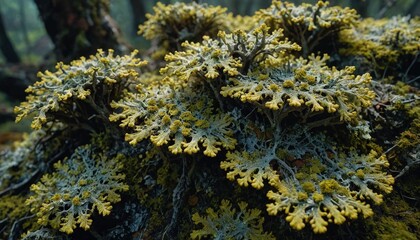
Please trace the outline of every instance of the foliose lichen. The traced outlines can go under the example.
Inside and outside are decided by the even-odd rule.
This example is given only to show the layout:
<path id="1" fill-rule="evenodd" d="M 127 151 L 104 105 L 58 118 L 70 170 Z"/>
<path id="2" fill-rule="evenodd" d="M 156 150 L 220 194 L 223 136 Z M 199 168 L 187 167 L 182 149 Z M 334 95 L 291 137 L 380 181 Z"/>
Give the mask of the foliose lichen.
<path id="1" fill-rule="evenodd" d="M 31 207 L 31 212 L 36 214 L 37 223 L 43 226 L 48 226 L 66 233 L 71 234 L 77 226 L 87 231 L 92 223 L 91 215 L 97 210 L 99 214 L 105 216 L 110 214 L 112 208 L 111 204 L 121 201 L 120 192 L 128 190 L 128 186 L 123 181 L 125 177 L 121 172 L 122 164 L 118 161 L 119 156 L 109 157 L 105 153 L 95 152 L 95 148 L 89 145 L 77 147 L 69 159 L 65 159 L 54 164 L 55 171 L 50 174 L 45 174 L 37 184 L 31 185 L 30 189 L 33 194 L 26 200 L 26 204 Z"/>
<path id="2" fill-rule="evenodd" d="M 325 41 L 331 41 L 341 30 L 349 28 L 357 21 L 359 17 L 354 9 L 344 8 L 337 6 L 329 6 L 329 1 L 319 1 L 315 4 L 303 3 L 297 6 L 290 2 L 274 0 L 269 8 L 261 10 L 255 15 L 273 29 L 284 29 L 285 36 L 294 42 L 298 43 L 302 48 L 302 54 L 305 58 L 310 54 L 315 52 L 321 45 L 325 45 Z"/>
<path id="3" fill-rule="evenodd" d="M 0 229 L 0 233 L 22 234 L 27 239 L 58 237 L 66 239 L 118 236 L 130 236 L 147 239 L 163 239 L 173 235 L 179 238 L 245 239 L 278 238 L 287 230 L 291 238 L 309 238 L 313 233 L 337 235 L 337 231 L 351 231 L 366 220 L 352 221 L 361 217 L 382 216 L 373 205 L 387 202 L 387 194 L 396 189 L 394 183 L 416 171 L 418 165 L 420 100 L 415 86 L 410 79 L 418 79 L 412 66 L 416 63 L 418 35 L 416 18 L 397 18 L 390 20 L 362 20 L 352 9 L 330 6 L 325 2 L 296 5 L 274 0 L 271 6 L 247 17 L 230 15 L 225 9 L 197 3 L 158 4 L 140 29 L 140 33 L 159 44 L 150 65 L 136 56 L 137 50 L 127 56 L 114 56 L 113 50 L 99 51 L 93 57 L 80 59 L 67 64 L 59 63 L 54 72 L 39 73 L 40 80 L 28 88 L 28 99 L 15 109 L 18 122 L 23 118 L 32 118 L 33 131 L 28 138 L 0 154 L 0 197 L 9 201 L 0 206 L 1 219 L 0 226 L 7 225 L 7 230 Z M 389 71 L 383 79 L 378 77 L 378 68 L 357 63 L 361 56 L 367 60 L 383 58 L 385 65 L 400 61 L 405 56 L 412 56 L 411 60 Z M 19 204 L 26 198 L 26 206 L 19 212 L 10 211 L 10 199 L 19 199 Z M 105 222 L 127 216 L 122 228 Z M 386 217 L 380 221 L 389 226 L 407 226 L 394 224 Z M 330 226 L 343 224 L 351 230 Z M 376 230 L 370 236 L 379 236 Z M 139 213 L 140 220 L 132 217 Z"/>
<path id="4" fill-rule="evenodd" d="M 119 57 L 113 55 L 113 49 L 106 52 L 98 50 L 97 54 L 86 60 L 83 56 L 81 59 L 72 61 L 69 65 L 62 63 L 58 63 L 55 72 L 45 71 L 45 73 L 40 72 L 38 76 L 41 80 L 28 87 L 26 91 L 29 94 L 26 101 L 15 107 L 16 119 L 17 122 L 23 118 L 34 114 L 31 126 L 34 129 L 41 129 L 47 122 L 56 121 L 77 125 L 81 127 L 85 126 L 84 121 L 94 118 L 99 118 L 99 123 L 103 123 L 109 113 L 109 105 L 112 100 L 117 98 L 121 95 L 123 90 L 129 87 L 131 81 L 138 76 L 138 68 L 147 63 L 135 57 L 138 51 L 134 51 L 131 55 Z"/>
<path id="5" fill-rule="evenodd" d="M 232 208 L 232 204 L 227 200 L 222 200 L 219 209 L 216 211 L 210 207 L 206 211 L 206 215 L 202 216 L 198 213 L 194 213 L 192 216 L 193 223 L 203 228 L 194 230 L 190 235 L 192 239 L 201 239 L 208 236 L 212 237 L 212 239 L 248 239 L 252 240 L 261 239 L 275 239 L 271 233 L 267 233 L 263 231 L 262 227 L 264 219 L 260 217 L 261 210 L 255 209 L 247 209 L 248 204 L 244 202 L 238 202 L 239 209 L 238 211 L 234 208 Z"/>

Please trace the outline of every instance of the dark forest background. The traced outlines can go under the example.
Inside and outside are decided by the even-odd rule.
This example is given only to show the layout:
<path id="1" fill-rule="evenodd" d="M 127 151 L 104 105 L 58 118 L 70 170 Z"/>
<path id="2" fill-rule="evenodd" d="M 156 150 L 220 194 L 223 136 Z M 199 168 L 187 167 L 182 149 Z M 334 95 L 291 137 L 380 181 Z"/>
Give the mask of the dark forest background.
<path id="1" fill-rule="evenodd" d="M 157 1 L 143 0 L 0 0 L 0 147 L 4 138 L 9 140 L 14 138 L 9 133 L 15 131 L 20 132 L 26 130 L 25 124 L 21 125 L 14 125 L 13 106 L 25 98 L 24 89 L 36 80 L 36 73 L 41 70 L 53 68 L 57 61 L 69 62 L 73 59 L 92 54 L 99 48 L 107 49 L 112 48 L 121 54 L 129 52 L 133 49 L 147 50 L 149 43 L 137 34 L 138 26 L 146 20 L 145 13 L 151 13 Z M 416 0 L 331 0 L 329 5 L 337 5 L 355 8 L 362 17 L 382 18 L 397 15 L 406 15 L 417 16 L 420 12 L 420 1 Z M 213 5 L 221 5 L 227 7 L 229 11 L 235 14 L 250 15 L 258 9 L 267 7 L 271 4 L 271 0 L 211 0 L 195 2 L 203 2 Z M 296 4 L 315 1 L 290 1 Z M 160 1 L 167 4 L 175 1 L 164 0 Z"/>

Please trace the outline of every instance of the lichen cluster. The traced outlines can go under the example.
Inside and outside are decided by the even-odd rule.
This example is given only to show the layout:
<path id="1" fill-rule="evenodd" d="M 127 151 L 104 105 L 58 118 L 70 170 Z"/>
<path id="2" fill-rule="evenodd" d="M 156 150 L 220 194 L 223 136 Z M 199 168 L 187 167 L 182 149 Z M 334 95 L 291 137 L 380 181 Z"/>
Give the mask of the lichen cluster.
<path id="1" fill-rule="evenodd" d="M 119 97 L 123 91 L 129 87 L 130 83 L 138 74 L 138 68 L 147 63 L 135 57 L 137 50 L 127 56 L 113 56 L 113 50 L 110 50 L 106 53 L 100 49 L 96 55 L 92 56 L 88 59 L 83 58 L 72 61 L 69 65 L 61 63 L 57 64 L 55 72 L 47 71 L 43 73 L 41 72 L 37 75 L 41 80 L 35 83 L 25 91 L 29 94 L 27 100 L 14 108 L 17 115 L 16 121 L 19 121 L 28 115 L 35 114 L 31 125 L 33 129 L 40 129 L 48 122 L 55 120 L 60 120 L 68 124 L 72 123 L 83 126 L 83 121 L 89 120 L 93 118 L 102 118 L 106 117 L 109 110 L 109 104 L 111 100 Z"/>
<path id="2" fill-rule="evenodd" d="M 419 96 L 416 88 L 405 83 L 386 83 L 375 75 L 374 70 L 346 64 L 360 57 L 337 37 L 353 33 L 362 23 L 354 10 L 331 6 L 321 0 L 315 5 L 274 1 L 270 7 L 246 17 L 228 15 L 226 9 L 194 3 L 158 4 L 140 31 L 146 38 L 157 41 L 165 58 L 156 58 L 149 64 L 137 57 L 135 52 L 127 56 L 114 56 L 112 50 L 105 52 L 101 50 L 94 56 L 59 65 L 54 72 L 39 73 L 40 80 L 28 89 L 27 101 L 16 107 L 17 119 L 32 118 L 33 133 L 25 140 L 0 155 L 0 200 L 9 199 L 20 189 L 23 193 L 19 199 L 25 199 L 26 209 L 7 220 L 9 234 L 19 231 L 11 226 L 12 221 L 27 221 L 19 230 L 26 239 L 43 237 L 124 239 L 136 237 L 143 239 L 163 239 L 173 236 L 179 239 L 275 239 L 287 232 L 291 238 L 310 238 L 314 234 L 331 234 L 332 239 L 347 229 L 331 226 L 346 223 L 346 228 L 357 230 L 354 219 L 371 217 L 377 213 L 375 205 L 385 202 L 397 179 L 417 166 L 419 145 Z M 401 72 L 390 72 L 388 78 L 402 78 Z M 395 50 L 399 54 L 416 54 L 411 46 L 409 51 Z M 330 42 L 343 48 L 330 50 Z M 414 31 L 409 39 L 418 38 L 418 32 Z M 402 171 L 395 175 L 388 169 Z M 23 177 L 25 172 L 33 172 L 29 177 Z M 371 34 L 361 31 L 360 35 Z"/>
<path id="3" fill-rule="evenodd" d="M 314 5 L 306 3 L 297 6 L 293 3 L 275 0 L 274 0 L 269 8 L 261 10 L 255 15 L 273 29 L 284 28 L 285 36 L 297 43 L 302 47 L 302 55 L 306 57 L 311 53 L 313 53 L 322 45 L 326 46 L 325 42 L 333 39 L 341 30 L 349 28 L 358 20 L 357 12 L 353 9 L 336 6 L 328 6 L 330 2 L 324 1 L 319 1 Z"/>
<path id="4" fill-rule="evenodd" d="M 418 63 L 417 57 L 420 51 L 420 18 L 407 16 L 395 16 L 390 19 L 383 19 L 377 20 L 369 18 L 360 21 L 350 28 L 340 32 L 339 40 L 344 46 L 340 49 L 340 53 L 346 56 L 361 57 L 361 64 L 368 64 L 370 69 L 379 73 L 396 69 L 397 71 L 412 70 L 406 66 L 413 63 Z M 402 75 L 400 80 L 409 80 L 407 75 Z M 407 72 L 402 73 L 407 74 Z"/>
<path id="5" fill-rule="evenodd" d="M 239 209 L 238 214 L 236 209 L 232 207 L 230 202 L 226 200 L 222 200 L 219 210 L 216 212 L 211 208 L 206 209 L 207 216 L 202 216 L 197 213 L 193 214 L 192 219 L 196 225 L 201 225 L 202 229 L 194 230 L 191 234 L 191 239 L 200 239 L 203 237 L 210 236 L 214 239 L 248 239 L 252 240 L 263 239 L 269 239 L 267 240 L 275 239 L 271 233 L 264 233 L 262 229 L 263 220 L 259 216 L 262 210 L 254 209 L 247 210 L 247 203 L 243 202 L 238 202 Z"/>
<path id="6" fill-rule="evenodd" d="M 266 108 L 277 111 L 282 111 L 287 107 L 289 112 L 294 110 L 301 111 L 303 107 L 309 108 L 312 114 L 324 111 L 330 113 L 338 113 L 340 120 L 351 122 L 357 120 L 360 109 L 368 107 L 375 94 L 368 88 L 371 78 L 369 74 L 358 76 L 353 76 L 354 67 L 347 67 L 341 70 L 334 68 L 330 68 L 325 64 L 329 57 L 325 54 L 322 58 L 311 55 L 306 59 L 301 58 L 292 60 L 281 66 L 266 68 L 255 74 L 251 74 L 229 79 L 231 85 L 221 87 L 221 94 L 225 97 L 239 98 L 243 102 L 248 102 L 263 106 Z"/>
<path id="7" fill-rule="evenodd" d="M 122 183 L 125 177 L 124 175 L 120 173 L 122 166 L 118 161 L 118 155 L 111 159 L 103 153 L 95 154 L 95 147 L 90 145 L 86 145 L 76 148 L 70 158 L 59 161 L 54 164 L 54 172 L 51 174 L 45 174 L 41 179 L 39 183 L 31 185 L 30 189 L 34 194 L 26 200 L 26 204 L 31 207 L 31 212 L 35 214 L 37 218 L 37 223 L 43 226 L 50 226 L 68 234 L 71 234 L 77 226 L 87 230 L 89 229 L 92 223 L 91 215 L 95 209 L 103 216 L 109 215 L 112 209 L 111 204 L 121 201 L 119 192 L 128 190 L 128 185 Z"/>
<path id="8" fill-rule="evenodd" d="M 200 41 L 203 36 L 215 36 L 219 30 L 227 29 L 227 22 L 228 18 L 226 13 L 227 9 L 219 6 L 210 6 L 206 4 L 198 4 L 195 2 L 188 4 L 180 2 L 168 5 L 158 2 L 154 8 L 153 6 L 154 14 L 146 14 L 147 21 L 142 25 L 140 25 L 138 33 L 144 36 L 146 39 L 156 41 L 157 46 L 157 50 L 153 53 L 152 57 L 157 58 L 164 57 L 166 53 L 181 49 L 181 44 L 185 41 Z"/>
<path id="9" fill-rule="evenodd" d="M 362 200 L 369 199 L 376 204 L 381 203 L 383 197 L 377 190 L 387 193 L 391 192 L 394 180 L 392 176 L 382 171 L 390 165 L 384 155 L 379 155 L 373 149 L 368 155 L 360 155 L 354 149 L 346 150 L 337 148 L 323 133 L 314 133 L 305 126 L 298 125 L 290 129 L 283 129 L 278 125 L 271 136 L 265 133 L 263 138 L 250 130 L 253 128 L 246 128 L 243 132 L 248 132 L 241 145 L 235 152 L 228 152 L 225 160 L 220 163 L 220 167 L 227 171 L 227 178 L 237 182 L 240 186 L 264 189 L 267 183 L 275 188 L 267 192 L 267 198 L 274 202 L 267 204 L 267 210 L 270 215 L 276 215 L 283 211 L 288 215 L 287 219 L 292 227 L 299 230 L 303 228 L 309 222 L 315 233 L 324 233 L 329 221 L 340 225 L 347 219 L 356 219 L 360 211 L 364 217 L 372 216 L 373 212 L 369 205 Z"/>

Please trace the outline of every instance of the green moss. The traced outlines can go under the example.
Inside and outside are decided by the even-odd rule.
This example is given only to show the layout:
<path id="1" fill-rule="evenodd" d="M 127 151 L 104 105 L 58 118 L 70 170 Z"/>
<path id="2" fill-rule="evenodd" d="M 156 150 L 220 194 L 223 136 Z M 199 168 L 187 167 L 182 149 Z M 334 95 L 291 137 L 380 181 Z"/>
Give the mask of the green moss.
<path id="1" fill-rule="evenodd" d="M 395 219 L 391 217 L 383 217 L 378 221 L 374 223 L 378 226 L 373 229 L 373 234 L 375 237 L 375 239 L 392 240 L 416 240 L 417 238 L 416 234 L 412 232 L 411 231 L 409 227 L 403 221 Z"/>
<path id="2" fill-rule="evenodd" d="M 12 219 L 16 220 L 22 217 L 28 212 L 29 208 L 29 207 L 25 206 L 24 203 L 26 199 L 26 196 L 16 195 L 8 195 L 6 196 L 0 197 L 0 220 L 5 218 Z"/>
<path id="3" fill-rule="evenodd" d="M 381 214 L 376 216 L 372 219 L 366 222 L 367 227 L 371 229 L 370 239 L 387 239 L 391 240 L 393 239 L 397 240 L 401 239 L 417 239 L 417 234 L 420 230 L 420 214 L 416 208 L 409 205 L 406 201 L 409 199 L 405 199 L 398 194 L 393 194 L 388 197 L 382 208 L 384 212 Z"/>
<path id="4" fill-rule="evenodd" d="M 30 210 L 29 206 L 26 206 L 24 203 L 27 197 L 23 195 L 7 195 L 0 197 L 0 223 L 2 220 L 6 220 L 5 225 L 1 224 L 0 226 L 0 238 L 7 239 L 9 232 L 11 229 L 13 224 L 26 216 Z M 29 218 L 23 222 L 23 229 L 28 229 L 32 226 L 37 224 L 34 218 Z M 1 228 L 5 227 L 5 229 L 1 229 Z"/>

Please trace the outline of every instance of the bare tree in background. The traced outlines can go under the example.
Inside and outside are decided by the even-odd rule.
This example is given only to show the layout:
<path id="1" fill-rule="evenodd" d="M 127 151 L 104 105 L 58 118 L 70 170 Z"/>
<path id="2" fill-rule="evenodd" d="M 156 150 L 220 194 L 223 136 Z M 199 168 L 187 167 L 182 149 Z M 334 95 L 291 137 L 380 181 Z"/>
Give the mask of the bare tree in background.
<path id="1" fill-rule="evenodd" d="M 133 28 L 132 33 L 134 35 L 136 35 L 138 30 L 138 26 L 146 21 L 146 16 L 145 18 L 146 13 L 146 9 L 145 2 L 141 0 L 129 0 L 130 2 L 131 9 L 132 13 Z"/>
<path id="2" fill-rule="evenodd" d="M 7 34 L 6 30 L 1 13 L 0 14 L 0 49 L 8 63 L 19 63 L 20 59 L 11 42 Z"/>
<path id="3" fill-rule="evenodd" d="M 76 58 L 93 54 L 100 48 L 105 49 L 113 49 L 118 53 L 124 53 L 128 51 L 127 44 L 123 41 L 119 28 L 110 15 L 110 5 L 109 0 L 89 0 L 85 1 L 63 0 L 34 0 L 39 10 L 40 15 L 44 23 L 47 32 L 55 46 L 55 53 L 58 59 L 67 61 Z"/>

